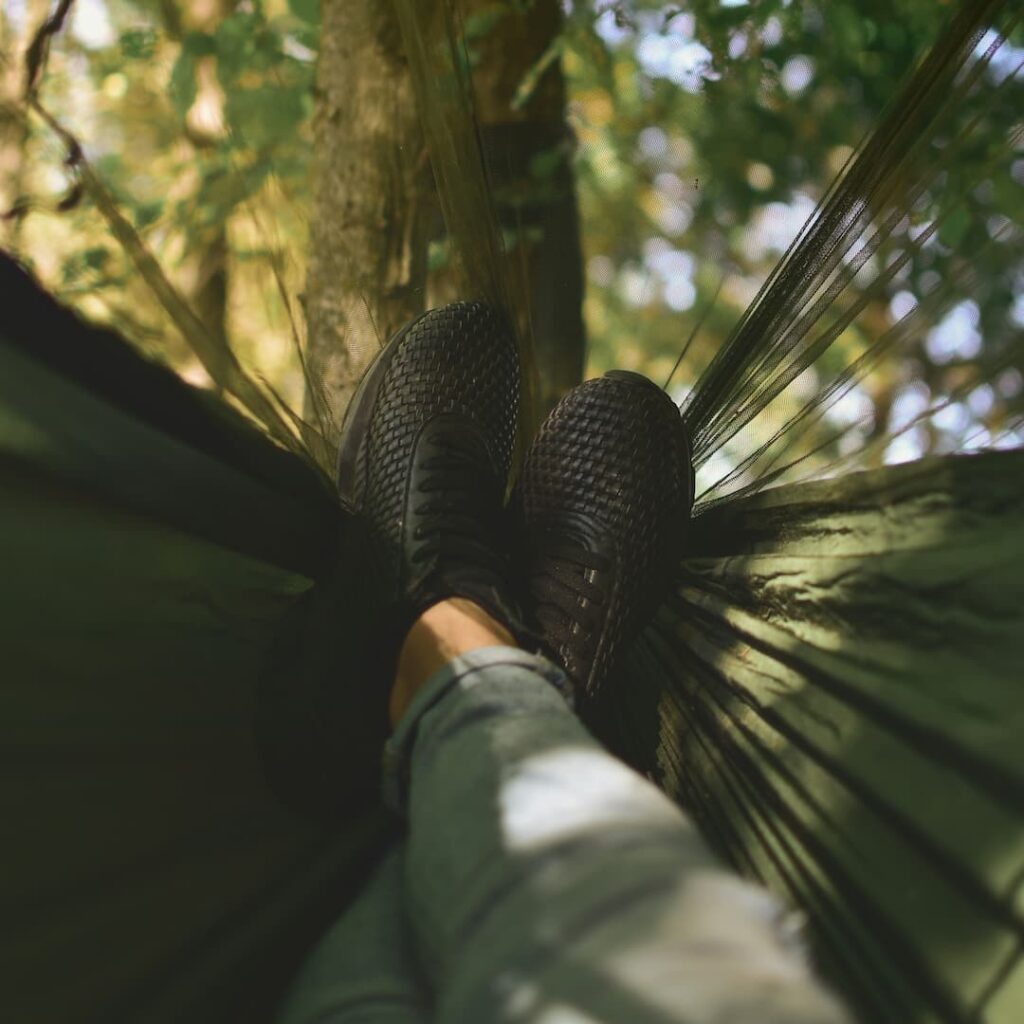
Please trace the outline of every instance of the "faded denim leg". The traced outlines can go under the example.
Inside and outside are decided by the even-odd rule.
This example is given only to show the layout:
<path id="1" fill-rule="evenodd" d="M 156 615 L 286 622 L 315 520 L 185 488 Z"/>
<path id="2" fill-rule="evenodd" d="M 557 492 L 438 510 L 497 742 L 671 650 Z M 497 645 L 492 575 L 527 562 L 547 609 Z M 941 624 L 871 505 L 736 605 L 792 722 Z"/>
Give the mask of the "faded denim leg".
<path id="1" fill-rule="evenodd" d="M 582 1024 L 589 1021 L 634 1024 L 839 1024 L 849 1020 L 839 1005 L 814 979 L 790 924 L 793 919 L 766 891 L 742 881 L 716 861 L 688 819 L 655 787 L 611 756 L 583 729 L 560 693 L 565 678 L 549 661 L 514 648 L 494 647 L 460 656 L 425 683 L 411 704 L 386 750 L 386 788 L 391 800 L 410 819 L 405 864 L 407 904 L 423 962 L 434 979 L 439 1024 Z"/>
<path id="2" fill-rule="evenodd" d="M 425 1024 L 432 1019 L 427 992 L 420 980 L 404 904 L 403 851 L 399 848 L 391 851 L 353 902 L 312 953 L 297 978 L 279 1020 L 279 1024 Z"/>

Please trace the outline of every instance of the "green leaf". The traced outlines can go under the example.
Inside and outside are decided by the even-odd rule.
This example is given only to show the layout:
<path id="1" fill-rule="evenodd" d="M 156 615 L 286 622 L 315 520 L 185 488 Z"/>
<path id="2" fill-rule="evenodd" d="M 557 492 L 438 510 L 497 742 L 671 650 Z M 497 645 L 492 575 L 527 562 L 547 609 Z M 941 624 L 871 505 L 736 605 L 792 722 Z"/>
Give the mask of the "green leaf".
<path id="1" fill-rule="evenodd" d="M 142 229 L 146 228 L 157 220 L 163 211 L 164 204 L 162 200 L 153 202 L 138 204 L 135 208 L 134 215 L 135 223 L 137 228 Z"/>
<path id="2" fill-rule="evenodd" d="M 215 47 L 218 58 L 217 71 L 222 84 L 227 87 L 244 71 L 251 69 L 257 38 L 264 26 L 262 20 L 250 13 L 240 12 L 227 18 L 216 28 Z"/>
<path id="3" fill-rule="evenodd" d="M 451 247 L 448 238 L 430 241 L 428 248 L 428 267 L 430 271 L 435 272 L 446 269 L 451 264 Z"/>
<path id="4" fill-rule="evenodd" d="M 536 62 L 527 70 L 519 84 L 511 104 L 512 110 L 521 110 L 528 104 L 540 82 L 552 64 L 559 60 L 564 49 L 565 40 L 563 36 L 557 36 Z"/>
<path id="5" fill-rule="evenodd" d="M 214 37 L 208 33 L 200 32 L 191 32 L 184 37 L 182 48 L 195 58 L 214 55 L 217 51 L 216 43 Z"/>
<path id="6" fill-rule="evenodd" d="M 91 269 L 98 270 L 102 269 L 110 258 L 110 251 L 106 248 L 101 246 L 87 249 L 83 254 L 83 259 L 86 266 Z"/>
<path id="7" fill-rule="evenodd" d="M 195 62 L 194 57 L 184 46 L 172 70 L 168 90 L 173 107 L 180 117 L 184 118 L 196 97 Z"/>
<path id="8" fill-rule="evenodd" d="M 106 247 L 98 246 L 72 253 L 63 261 L 62 270 L 62 279 L 65 284 L 69 284 L 78 280 L 88 271 L 101 271 L 110 259 L 111 253 Z"/>
<path id="9" fill-rule="evenodd" d="M 213 224 L 222 223 L 233 207 L 246 199 L 258 190 L 270 169 L 270 164 L 264 160 L 258 160 L 251 166 L 243 170 L 238 170 L 225 166 L 215 168 L 205 175 L 196 198 L 197 206 L 203 211 L 202 218 L 204 223 Z"/>
<path id="10" fill-rule="evenodd" d="M 73 253 L 62 261 L 61 275 L 62 281 L 65 285 L 75 282 L 81 275 L 84 268 L 84 264 L 80 253 Z"/>
<path id="11" fill-rule="evenodd" d="M 155 31 L 147 29 L 125 31 L 120 37 L 119 44 L 122 55 L 127 59 L 148 59 L 153 54 L 157 37 Z"/>
<path id="12" fill-rule="evenodd" d="M 562 144 L 557 144 L 536 153 L 529 160 L 529 172 L 531 177 L 543 181 L 551 178 L 558 173 L 565 164 L 566 155 Z"/>
<path id="13" fill-rule="evenodd" d="M 304 21 L 314 25 L 319 23 L 319 0 L 288 0 L 288 5 L 290 10 L 295 16 Z"/>
<path id="14" fill-rule="evenodd" d="M 939 228 L 939 237 L 942 243 L 953 249 L 957 249 L 970 228 L 971 218 L 969 211 L 962 205 L 951 212 L 942 223 Z"/>
<path id="15" fill-rule="evenodd" d="M 304 100 L 306 93 L 305 88 L 284 88 L 266 85 L 250 89 L 236 89 L 227 95 L 226 112 L 229 123 L 244 145 L 253 146 L 263 146 L 279 143 L 293 135 L 298 124 L 303 121 L 305 112 Z"/>

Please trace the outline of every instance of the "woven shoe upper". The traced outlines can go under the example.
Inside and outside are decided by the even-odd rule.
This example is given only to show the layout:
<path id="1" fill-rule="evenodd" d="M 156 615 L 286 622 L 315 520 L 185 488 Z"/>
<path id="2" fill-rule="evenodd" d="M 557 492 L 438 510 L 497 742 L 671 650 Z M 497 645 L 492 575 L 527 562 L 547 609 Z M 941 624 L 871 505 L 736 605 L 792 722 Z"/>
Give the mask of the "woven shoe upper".
<path id="1" fill-rule="evenodd" d="M 478 589 L 484 596 L 504 585 L 498 521 L 513 449 L 519 390 L 518 353 L 506 321 L 481 302 L 462 302 L 423 314 L 390 342 L 368 373 L 369 388 L 355 398 L 347 420 L 338 479 L 354 481 L 348 499 L 371 527 L 374 560 L 396 601 L 409 604 L 412 610 L 456 593 L 474 598 Z"/>
<path id="2" fill-rule="evenodd" d="M 636 374 L 617 373 L 584 383 L 569 393 L 549 415 L 529 452 L 517 490 L 517 504 L 523 527 L 532 604 L 547 649 L 583 691 L 593 695 L 613 668 L 618 654 L 636 635 L 663 596 L 676 567 L 693 496 L 689 448 L 678 408 L 658 387 Z"/>

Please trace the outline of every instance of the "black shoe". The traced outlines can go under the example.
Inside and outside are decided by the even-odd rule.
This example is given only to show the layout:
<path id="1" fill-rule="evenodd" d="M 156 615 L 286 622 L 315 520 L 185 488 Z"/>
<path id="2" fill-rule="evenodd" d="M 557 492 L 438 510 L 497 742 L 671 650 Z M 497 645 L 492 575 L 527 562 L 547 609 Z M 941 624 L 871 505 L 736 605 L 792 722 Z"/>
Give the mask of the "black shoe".
<path id="1" fill-rule="evenodd" d="M 343 502 L 364 519 L 371 534 L 371 564 L 384 586 L 390 619 L 399 631 L 434 602 L 454 596 L 469 598 L 513 630 L 517 614 L 511 600 L 501 515 L 515 436 L 519 391 L 519 361 L 514 339 L 506 321 L 482 302 L 461 302 L 425 313 L 401 330 L 376 357 L 351 401 L 343 429 L 338 468 L 338 486 Z"/>
<path id="2" fill-rule="evenodd" d="M 647 378 L 625 371 L 612 371 L 602 378 L 586 382 L 567 394 L 544 422 L 528 454 L 514 499 L 521 525 L 532 608 L 546 653 L 565 670 L 577 691 L 592 697 L 615 669 L 620 654 L 646 624 L 665 594 L 676 570 L 693 500 L 693 480 L 689 445 L 679 411 L 671 399 Z"/>

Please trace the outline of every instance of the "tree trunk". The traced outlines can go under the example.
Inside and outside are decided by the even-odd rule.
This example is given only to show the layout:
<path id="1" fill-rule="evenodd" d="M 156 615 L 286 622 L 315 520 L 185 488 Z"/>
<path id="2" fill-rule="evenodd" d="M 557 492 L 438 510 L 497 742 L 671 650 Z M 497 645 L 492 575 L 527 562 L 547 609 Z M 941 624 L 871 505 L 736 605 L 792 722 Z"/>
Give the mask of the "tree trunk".
<path id="1" fill-rule="evenodd" d="M 323 0 L 315 118 L 314 199 L 305 305 L 309 331 L 310 370 L 326 404 L 328 443 L 336 444 L 344 410 L 368 362 L 392 333 L 424 308 L 428 207 L 422 139 L 410 79 L 401 52 L 399 35 L 389 0 Z M 318 396 L 307 389 L 306 417 L 315 417 Z"/>
<path id="2" fill-rule="evenodd" d="M 493 180 L 501 225 L 516 238 L 511 294 L 521 317 L 520 329 L 531 335 L 540 386 L 538 405 L 542 417 L 567 390 L 582 380 L 585 352 L 585 335 L 582 317 L 583 282 L 577 206 L 571 162 L 572 140 L 565 122 L 565 85 L 555 47 L 563 23 L 558 0 L 538 0 L 531 4 L 508 4 L 504 15 L 480 40 L 470 44 L 480 57 L 472 74 L 487 166 Z M 468 0 L 465 17 L 495 6 L 487 0 Z"/>
<path id="3" fill-rule="evenodd" d="M 315 133 L 314 204 L 306 301 L 313 386 L 320 385 L 330 417 L 328 440 L 336 444 L 342 414 L 369 360 L 391 333 L 425 306 L 426 258 L 431 228 L 437 229 L 437 206 L 430 189 L 416 104 L 391 5 L 377 0 L 326 0 L 323 8 Z M 469 42 L 477 59 L 473 82 L 485 153 L 494 183 L 502 226 L 518 241 L 512 253 L 512 298 L 522 331 L 532 337 L 541 384 L 541 412 L 581 379 L 583 367 L 582 279 L 577 210 L 570 162 L 571 146 L 564 123 L 564 85 L 557 59 L 549 59 L 535 75 L 527 101 L 517 106 L 517 94 L 556 40 L 562 21 L 556 0 L 540 0 L 525 9 L 510 6 L 487 33 Z M 442 273 L 431 280 L 430 305 L 437 305 L 460 297 Z M 467 23 L 489 5 L 473 0 L 464 6 Z M 314 417 L 317 394 L 307 393 L 307 418 Z"/>

